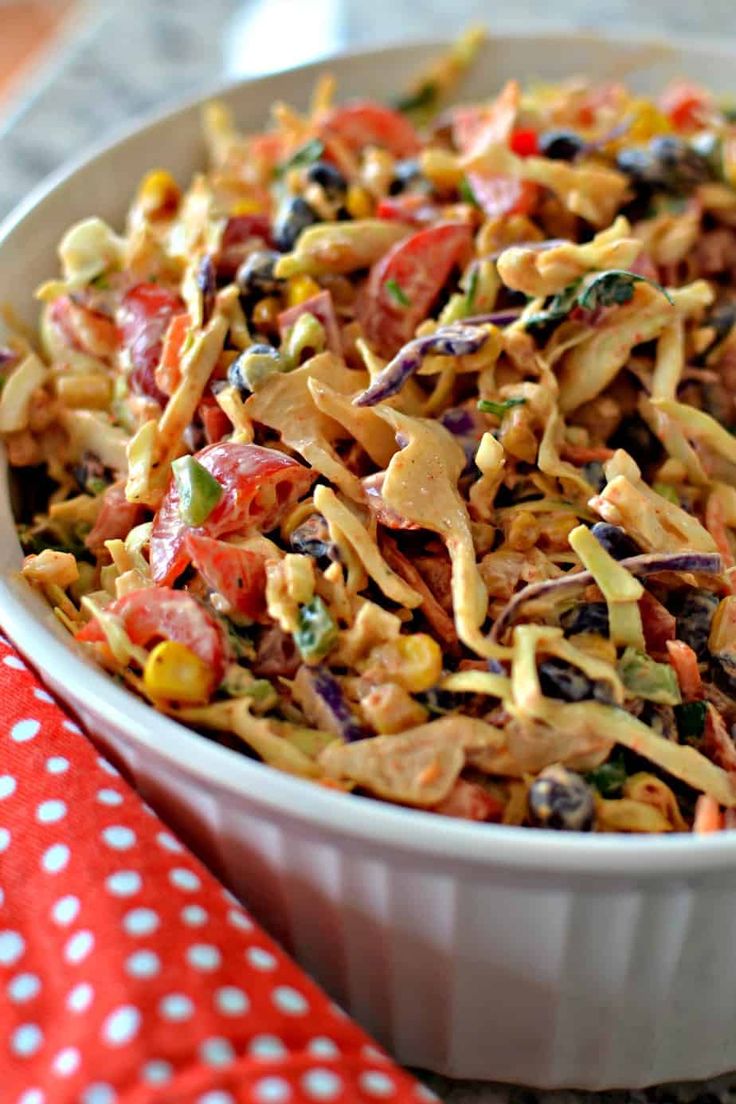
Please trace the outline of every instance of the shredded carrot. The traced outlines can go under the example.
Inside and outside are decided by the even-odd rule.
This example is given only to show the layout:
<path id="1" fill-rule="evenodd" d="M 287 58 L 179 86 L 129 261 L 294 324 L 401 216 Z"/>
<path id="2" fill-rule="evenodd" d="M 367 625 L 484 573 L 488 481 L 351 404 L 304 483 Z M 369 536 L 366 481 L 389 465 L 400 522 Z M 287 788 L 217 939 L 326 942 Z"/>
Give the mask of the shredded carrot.
<path id="1" fill-rule="evenodd" d="M 736 562 L 729 539 L 724 517 L 722 504 L 717 494 L 713 493 L 708 496 L 705 512 L 705 526 L 713 538 L 721 555 L 726 569 L 736 567 Z M 727 582 L 727 587 L 732 593 L 736 592 L 736 584 L 728 572 L 724 572 Z"/>
<path id="2" fill-rule="evenodd" d="M 605 461 L 611 458 L 614 454 L 614 450 L 603 446 L 592 446 L 588 447 L 566 443 L 562 446 L 561 453 L 563 458 L 573 463 L 578 463 L 582 464 L 595 461 Z"/>
<path id="3" fill-rule="evenodd" d="M 711 795 L 701 794 L 696 801 L 692 833 L 699 834 L 706 834 L 723 830 L 723 818 L 718 803 Z"/>
<path id="4" fill-rule="evenodd" d="M 702 699 L 704 695 L 702 682 L 696 654 L 690 646 L 681 640 L 667 640 L 666 645 L 669 661 L 675 671 L 684 701 Z"/>
<path id="5" fill-rule="evenodd" d="M 156 369 L 155 374 L 156 384 L 167 394 L 171 395 L 178 385 L 181 377 L 180 364 L 183 346 L 191 325 L 191 321 L 187 313 L 180 313 L 172 318 L 166 333 L 160 363 Z"/>

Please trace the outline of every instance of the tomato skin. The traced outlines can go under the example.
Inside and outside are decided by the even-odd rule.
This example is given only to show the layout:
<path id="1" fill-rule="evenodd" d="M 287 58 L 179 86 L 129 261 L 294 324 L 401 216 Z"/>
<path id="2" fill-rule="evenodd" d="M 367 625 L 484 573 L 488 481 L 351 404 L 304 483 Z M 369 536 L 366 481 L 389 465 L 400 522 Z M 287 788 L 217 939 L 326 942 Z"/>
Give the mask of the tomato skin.
<path id="1" fill-rule="evenodd" d="M 372 145 L 387 149 L 394 157 L 401 158 L 411 157 L 419 152 L 421 144 L 415 130 L 405 116 L 381 104 L 363 99 L 337 108 L 328 114 L 321 125 L 325 135 L 339 138 L 353 153 L 358 153 L 367 146 Z"/>
<path id="2" fill-rule="evenodd" d="M 342 343 L 341 334 L 333 301 L 330 291 L 325 289 L 301 303 L 279 313 L 277 319 L 280 334 L 283 340 L 289 328 L 293 326 L 299 317 L 306 313 L 311 313 L 322 325 L 325 332 L 327 348 L 338 356 L 342 356 Z"/>
<path id="3" fill-rule="evenodd" d="M 184 312 L 184 303 L 178 295 L 156 284 L 142 282 L 130 289 L 123 298 L 118 314 L 118 321 L 121 329 L 123 346 L 127 349 L 132 367 L 130 386 L 135 393 L 149 396 L 164 406 L 168 397 L 162 393 L 155 380 L 155 371 L 161 358 L 165 336 L 173 317 Z"/>
<path id="4" fill-rule="evenodd" d="M 532 209 L 539 193 L 539 186 L 532 182 L 520 180 L 506 176 L 488 176 L 478 173 L 469 173 L 468 179 L 474 195 L 486 215 L 491 218 L 514 214 L 527 214 Z"/>
<path id="5" fill-rule="evenodd" d="M 521 157 L 527 157 L 539 154 L 539 145 L 537 132 L 530 128 L 517 128 L 512 132 L 510 140 L 510 147 L 513 153 Z"/>
<path id="6" fill-rule="evenodd" d="M 465 262 L 472 248 L 472 231 L 466 223 L 446 222 L 423 229 L 391 248 L 372 268 L 363 294 L 357 305 L 357 314 L 367 340 L 379 355 L 389 357 L 414 336 L 415 328 L 427 315 L 454 267 Z M 406 306 L 397 303 L 385 285 L 394 280 L 409 302 Z"/>
<path id="7" fill-rule="evenodd" d="M 206 446 L 194 456 L 223 486 L 223 497 L 197 532 L 212 537 L 256 530 L 266 532 L 273 528 L 293 502 L 305 493 L 317 474 L 276 450 L 234 442 L 222 442 Z M 150 544 L 150 560 L 153 578 L 158 585 L 171 585 L 190 562 L 185 537 L 192 530 L 181 520 L 177 488 L 172 478 L 154 521 Z"/>
<path id="8" fill-rule="evenodd" d="M 266 610 L 265 594 L 266 578 L 264 557 L 256 552 L 192 531 L 186 535 L 186 547 L 192 563 L 209 587 L 223 596 L 233 611 L 252 619 L 260 619 Z"/>
<path id="9" fill-rule="evenodd" d="M 220 625 L 201 603 L 185 591 L 176 591 L 169 588 L 143 588 L 129 593 L 113 601 L 106 610 L 120 619 L 126 632 L 135 645 L 145 648 L 160 640 L 171 640 L 185 645 L 207 665 L 211 672 L 210 694 L 219 684 L 224 674 L 228 652 L 226 637 Z M 75 635 L 78 640 L 90 642 L 102 642 L 106 637 L 94 619 Z"/>
<path id="10" fill-rule="evenodd" d="M 699 86 L 684 81 L 673 84 L 661 95 L 659 103 L 661 108 L 676 131 L 689 131 L 703 125 L 712 106 L 709 95 Z"/>
<path id="11" fill-rule="evenodd" d="M 145 509 L 141 505 L 128 502 L 125 496 L 125 483 L 121 481 L 111 485 L 104 493 L 101 508 L 94 525 L 85 539 L 85 546 L 92 550 L 103 550 L 105 540 L 124 539 L 133 528 L 145 520 Z"/>

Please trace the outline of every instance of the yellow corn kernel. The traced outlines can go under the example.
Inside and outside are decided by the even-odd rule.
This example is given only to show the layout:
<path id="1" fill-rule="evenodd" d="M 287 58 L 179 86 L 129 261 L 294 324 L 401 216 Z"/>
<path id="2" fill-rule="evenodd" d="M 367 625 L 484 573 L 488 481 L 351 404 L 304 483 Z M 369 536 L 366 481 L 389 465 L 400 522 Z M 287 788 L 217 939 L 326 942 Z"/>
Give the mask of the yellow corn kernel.
<path id="1" fill-rule="evenodd" d="M 305 274 L 301 274 L 290 278 L 288 282 L 287 293 L 288 306 L 291 307 L 301 304 L 319 293 L 321 289 L 318 283 L 311 277 Z"/>
<path id="2" fill-rule="evenodd" d="M 411 693 L 421 693 L 429 690 L 440 680 L 442 669 L 442 651 L 434 639 L 424 632 L 398 637 L 395 643 L 400 658 L 395 678 L 402 687 Z"/>
<path id="3" fill-rule="evenodd" d="M 626 143 L 645 142 L 657 135 L 671 132 L 672 127 L 667 117 L 652 103 L 646 100 L 637 100 L 632 104 L 633 110 L 633 121 L 626 135 Z"/>
<path id="4" fill-rule="evenodd" d="M 255 214 L 259 214 L 263 212 L 263 204 L 258 200 L 251 197 L 247 197 L 236 201 L 233 205 L 231 211 L 231 216 L 245 216 Z"/>
<path id="5" fill-rule="evenodd" d="M 268 330 L 276 330 L 278 323 L 278 315 L 282 309 L 278 299 L 271 296 L 262 299 L 255 305 L 252 316 L 253 323 L 256 328 Z"/>
<path id="6" fill-rule="evenodd" d="M 193 703 L 203 703 L 209 700 L 212 679 L 208 665 L 188 647 L 176 641 L 163 641 L 156 646 L 149 655 L 144 669 L 143 680 L 146 691 L 153 699 Z"/>
<path id="7" fill-rule="evenodd" d="M 138 202 L 144 214 L 153 218 L 174 214 L 178 207 L 181 196 L 179 186 L 169 172 L 165 170 L 153 170 L 144 177 L 138 190 Z"/>
<path id="8" fill-rule="evenodd" d="M 348 189 L 346 200 L 346 207 L 352 219 L 365 219 L 371 217 L 373 210 L 373 202 L 371 197 L 367 190 L 357 185 L 350 185 Z"/>

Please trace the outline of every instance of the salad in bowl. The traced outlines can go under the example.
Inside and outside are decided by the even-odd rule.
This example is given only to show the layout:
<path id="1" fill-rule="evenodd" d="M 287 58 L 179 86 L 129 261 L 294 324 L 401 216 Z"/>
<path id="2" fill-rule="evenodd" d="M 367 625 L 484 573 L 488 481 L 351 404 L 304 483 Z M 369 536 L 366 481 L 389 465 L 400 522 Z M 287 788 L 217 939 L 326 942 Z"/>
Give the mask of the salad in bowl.
<path id="1" fill-rule="evenodd" d="M 736 580 L 736 133 L 728 107 L 697 86 L 677 82 L 650 100 L 613 81 L 506 86 L 482 102 L 447 106 L 476 45 L 468 35 L 391 106 L 366 99 L 337 104 L 331 77 L 321 79 L 305 114 L 278 102 L 263 133 L 242 135 L 222 103 L 204 111 L 209 166 L 183 188 L 161 167 L 143 178 L 122 231 L 94 216 L 72 226 L 59 245 L 60 271 L 37 290 L 42 309 L 38 334 L 16 329 L 0 351 L 0 431 L 21 489 L 24 578 L 48 600 L 72 637 L 115 677 L 170 717 L 280 769 L 323 785 L 454 818 L 573 831 L 648 833 L 716 831 L 736 825 Z"/>

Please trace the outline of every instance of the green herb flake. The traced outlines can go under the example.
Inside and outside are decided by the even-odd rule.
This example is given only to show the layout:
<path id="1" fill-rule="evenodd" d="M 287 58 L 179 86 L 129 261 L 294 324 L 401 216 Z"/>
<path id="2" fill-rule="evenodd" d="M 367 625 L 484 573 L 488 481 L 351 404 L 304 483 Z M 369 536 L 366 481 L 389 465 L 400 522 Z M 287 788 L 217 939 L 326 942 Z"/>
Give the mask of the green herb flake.
<path id="1" fill-rule="evenodd" d="M 174 461 L 171 466 L 179 499 L 179 511 L 182 521 L 187 525 L 197 527 L 204 523 L 220 500 L 224 492 L 221 484 L 193 456 L 184 456 Z"/>
<path id="2" fill-rule="evenodd" d="M 678 733 L 680 740 L 690 744 L 699 744 L 704 734 L 707 711 L 706 701 L 693 701 L 677 705 L 674 710 Z"/>
<path id="3" fill-rule="evenodd" d="M 315 596 L 312 600 L 301 607 L 298 616 L 298 626 L 294 634 L 294 641 L 303 659 L 308 662 L 318 660 L 328 653 L 337 641 L 338 628 L 320 596 Z"/>
<path id="4" fill-rule="evenodd" d="M 463 177 L 458 186 L 458 190 L 460 198 L 463 202 L 468 203 L 476 207 L 480 206 L 471 184 L 467 177 Z"/>
<path id="5" fill-rule="evenodd" d="M 276 167 L 274 171 L 275 178 L 281 178 L 291 170 L 306 167 L 319 159 L 324 151 L 324 144 L 319 138 L 313 138 L 300 147 L 284 162 Z"/>
<path id="6" fill-rule="evenodd" d="M 477 265 L 471 268 L 468 283 L 468 287 L 466 295 L 466 307 L 470 313 L 474 308 L 478 289 L 480 274 L 479 269 Z"/>
<path id="7" fill-rule="evenodd" d="M 411 305 L 411 301 L 399 284 L 393 277 L 385 281 L 384 288 L 397 305 L 406 308 Z"/>
<path id="8" fill-rule="evenodd" d="M 669 294 L 660 284 L 645 277 L 625 270 L 608 270 L 597 274 L 585 282 L 585 288 L 578 297 L 577 302 L 582 309 L 591 311 L 601 307 L 624 304 L 632 300 L 636 283 L 646 283 L 663 294 L 670 303 L 674 302 Z"/>
<path id="9" fill-rule="evenodd" d="M 598 792 L 603 798 L 610 799 L 619 796 L 627 778 L 627 773 L 623 761 L 619 758 L 612 758 L 586 774 L 586 779 Z"/>
<path id="10" fill-rule="evenodd" d="M 509 409 L 526 404 L 527 399 L 521 397 L 515 397 L 499 401 L 482 399 L 478 401 L 477 408 L 480 412 L 484 413 L 493 414 L 499 418 L 503 418 Z"/>

